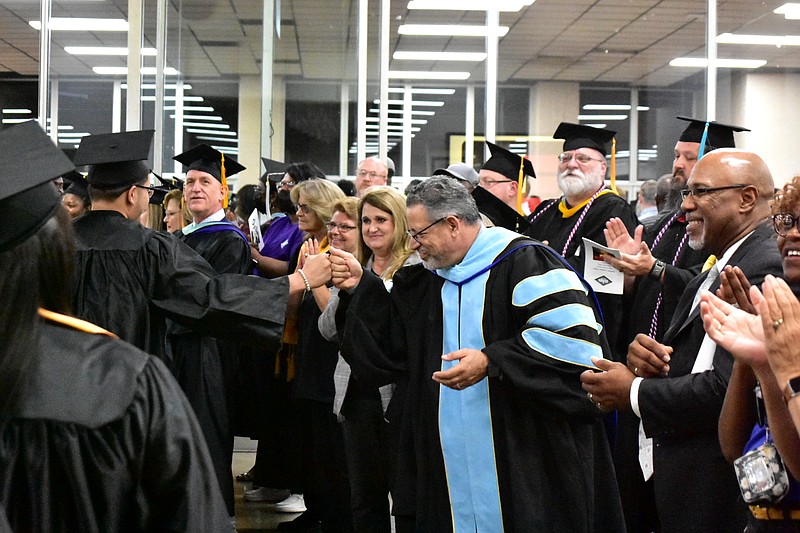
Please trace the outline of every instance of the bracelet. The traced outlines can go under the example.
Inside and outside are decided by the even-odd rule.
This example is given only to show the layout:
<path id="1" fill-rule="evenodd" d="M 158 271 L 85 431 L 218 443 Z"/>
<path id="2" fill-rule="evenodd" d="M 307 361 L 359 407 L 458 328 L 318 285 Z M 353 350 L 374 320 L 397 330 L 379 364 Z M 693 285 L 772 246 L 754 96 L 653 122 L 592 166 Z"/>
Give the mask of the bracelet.
<path id="1" fill-rule="evenodd" d="M 257 258 L 253 257 L 254 258 L 251 258 L 253 263 L 257 266 L 258 264 L 259 266 L 259 262 Z"/>
<path id="2" fill-rule="evenodd" d="M 297 271 L 301 276 L 304 282 L 306 291 L 311 291 L 312 289 L 307 277 L 305 274 L 302 269 L 298 269 Z"/>
<path id="3" fill-rule="evenodd" d="M 654 264 L 651 270 L 648 274 L 648 278 L 649 277 L 656 280 L 656 281 L 660 281 L 662 275 L 666 267 L 666 263 L 663 261 L 657 259 Z"/>
<path id="4" fill-rule="evenodd" d="M 789 401 L 796 397 L 800 394 L 800 376 L 795 376 L 787 381 L 785 388 L 783 390 L 783 398 L 784 402 L 788 405 Z"/>

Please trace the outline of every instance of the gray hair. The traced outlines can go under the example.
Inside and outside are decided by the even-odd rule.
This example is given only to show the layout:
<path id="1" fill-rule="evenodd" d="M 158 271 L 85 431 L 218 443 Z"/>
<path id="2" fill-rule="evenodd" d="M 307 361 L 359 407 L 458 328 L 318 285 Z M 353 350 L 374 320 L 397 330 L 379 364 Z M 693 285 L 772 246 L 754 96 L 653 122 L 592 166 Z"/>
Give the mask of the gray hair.
<path id="1" fill-rule="evenodd" d="M 657 184 L 656 180 L 649 179 L 643 182 L 640 189 L 641 194 L 644 200 L 649 203 L 654 204 L 656 199 L 657 189 Z"/>
<path id="2" fill-rule="evenodd" d="M 468 224 L 475 225 L 480 222 L 480 215 L 475 202 L 471 195 L 458 181 L 446 176 L 436 176 L 424 180 L 409 193 L 406 203 L 409 208 L 415 205 L 421 205 L 426 209 L 431 220 L 442 218 L 453 214 Z"/>

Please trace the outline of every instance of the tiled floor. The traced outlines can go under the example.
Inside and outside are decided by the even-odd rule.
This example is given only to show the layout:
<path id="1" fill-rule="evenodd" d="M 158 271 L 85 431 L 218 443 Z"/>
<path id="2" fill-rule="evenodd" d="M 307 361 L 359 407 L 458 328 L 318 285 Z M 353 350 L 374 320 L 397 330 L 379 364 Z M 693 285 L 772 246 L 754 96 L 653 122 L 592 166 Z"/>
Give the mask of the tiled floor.
<path id="1" fill-rule="evenodd" d="M 297 517 L 297 514 L 291 514 L 275 513 L 274 505 L 262 502 L 248 502 L 244 500 L 244 490 L 251 489 L 252 483 L 246 483 L 234 482 L 236 514 L 236 523 L 237 531 L 241 533 L 250 533 L 273 532 L 280 522 L 291 520 Z M 235 439 L 232 475 L 248 471 L 254 463 L 257 441 L 238 437 Z"/>

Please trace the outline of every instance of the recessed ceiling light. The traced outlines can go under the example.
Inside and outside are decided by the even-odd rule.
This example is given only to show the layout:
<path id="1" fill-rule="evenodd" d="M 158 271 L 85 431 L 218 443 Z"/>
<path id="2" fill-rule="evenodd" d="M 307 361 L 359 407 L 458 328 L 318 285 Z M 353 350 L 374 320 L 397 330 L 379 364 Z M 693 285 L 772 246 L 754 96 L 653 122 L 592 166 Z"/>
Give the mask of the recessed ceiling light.
<path id="1" fill-rule="evenodd" d="M 127 75 L 128 71 L 128 67 L 108 67 L 99 66 L 91 68 L 96 74 L 105 75 Z M 156 75 L 156 67 L 142 67 L 140 71 L 142 75 Z M 174 67 L 167 67 L 163 69 L 164 76 L 165 75 L 171 76 L 178 75 L 179 73 Z"/>
<path id="2" fill-rule="evenodd" d="M 604 115 L 578 115 L 578 120 L 624 120 L 628 118 L 628 115 L 622 114 L 608 114 Z"/>
<path id="3" fill-rule="evenodd" d="M 794 20 L 800 19 L 800 3 L 786 3 L 772 11 L 776 14 L 780 14 L 784 15 L 785 19 Z"/>
<path id="4" fill-rule="evenodd" d="M 128 56 L 128 47 L 92 47 L 66 46 L 63 50 L 72 55 L 80 55 L 85 56 L 89 55 L 112 56 Z M 155 48 L 149 47 L 141 48 L 141 56 L 156 56 L 157 52 Z"/>
<path id="5" fill-rule="evenodd" d="M 470 76 L 470 72 L 444 72 L 440 71 L 436 72 L 430 71 L 390 71 L 388 73 L 388 79 L 424 79 L 447 80 L 467 80 Z"/>
<path id="6" fill-rule="evenodd" d="M 444 104 L 444 102 L 434 101 L 415 101 L 410 102 L 412 106 L 438 107 L 442 107 Z M 401 100 L 387 100 L 387 105 L 403 105 L 405 101 Z M 377 99 L 373 101 L 374 104 L 379 105 L 381 100 Z"/>
<path id="7" fill-rule="evenodd" d="M 761 67 L 768 62 L 764 60 L 730 59 L 717 59 L 715 63 L 718 68 L 748 68 L 752 69 Z M 684 57 L 673 59 L 668 65 L 675 67 L 683 67 L 704 68 L 708 66 L 708 60 L 705 58 L 695 58 Z"/>
<path id="8" fill-rule="evenodd" d="M 94 32 L 127 32 L 129 28 L 128 22 L 124 19 L 83 18 L 74 18 L 54 17 L 50 19 L 49 27 L 51 31 L 71 31 Z M 39 20 L 29 21 L 30 26 L 37 30 L 41 30 L 41 24 Z"/>
<path id="9" fill-rule="evenodd" d="M 716 43 L 727 44 L 771 45 L 779 47 L 784 46 L 800 46 L 800 36 L 792 35 L 756 35 L 742 34 L 722 33 L 716 39 Z"/>
<path id="10" fill-rule="evenodd" d="M 393 55 L 393 59 L 398 60 L 442 61 L 459 61 L 470 62 L 474 61 L 478 62 L 486 60 L 487 53 L 457 52 L 429 52 L 399 51 L 395 51 Z"/>
<path id="11" fill-rule="evenodd" d="M 470 25 L 434 25 L 412 24 L 399 25 L 398 33 L 402 35 L 444 36 L 467 36 L 480 37 L 493 36 L 504 37 L 508 32 L 509 28 L 504 26 L 499 26 L 494 29 L 486 26 Z"/>
<path id="12" fill-rule="evenodd" d="M 494 10 L 502 12 L 517 12 L 523 7 L 529 6 L 536 0 L 494 0 L 490 3 L 485 0 L 410 0 L 407 6 L 408 10 L 447 10 L 470 11 L 483 11 Z"/>

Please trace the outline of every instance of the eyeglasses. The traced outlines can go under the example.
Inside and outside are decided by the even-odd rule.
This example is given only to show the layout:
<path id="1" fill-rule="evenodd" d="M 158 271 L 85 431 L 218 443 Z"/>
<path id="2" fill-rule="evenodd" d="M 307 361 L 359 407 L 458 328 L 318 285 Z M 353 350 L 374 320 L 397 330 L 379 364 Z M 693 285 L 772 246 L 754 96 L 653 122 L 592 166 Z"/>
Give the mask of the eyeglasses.
<path id="1" fill-rule="evenodd" d="M 342 235 L 356 229 L 356 226 L 349 225 L 343 224 L 338 224 L 333 222 L 329 222 L 325 225 L 330 233 L 336 228 Z"/>
<path id="2" fill-rule="evenodd" d="M 558 155 L 558 159 L 560 163 L 567 163 L 574 157 L 577 163 L 585 165 L 589 163 L 590 161 L 605 162 L 605 160 L 591 157 L 589 155 L 582 153 L 565 152 Z"/>
<path id="3" fill-rule="evenodd" d="M 493 180 L 480 178 L 479 181 L 479 185 L 485 189 L 489 189 L 494 185 L 500 183 L 506 183 L 513 182 L 516 180 L 505 179 L 507 180 Z"/>
<path id="4" fill-rule="evenodd" d="M 280 187 L 291 188 L 297 184 L 293 181 L 282 181 L 278 183 Z"/>
<path id="5" fill-rule="evenodd" d="M 409 230 L 407 232 L 408 236 L 412 238 L 417 242 L 421 244 L 423 242 L 419 239 L 428 231 L 434 226 L 439 223 L 447 219 L 447 215 L 443 217 L 438 219 L 432 223 L 421 230 L 415 233 Z"/>
<path id="6" fill-rule="evenodd" d="M 156 187 L 135 184 L 134 186 L 138 188 L 146 189 L 148 191 L 148 195 L 151 199 L 153 197 L 154 193 L 160 189 Z"/>
<path id="7" fill-rule="evenodd" d="M 305 214 L 307 214 L 311 212 L 311 208 L 306 204 L 293 204 L 295 211 L 301 211 Z"/>
<path id="8" fill-rule="evenodd" d="M 793 227 L 797 227 L 800 232 L 800 217 L 796 217 L 790 214 L 784 213 L 780 214 L 777 214 L 772 217 L 774 230 L 779 236 L 785 236 L 790 232 Z"/>
<path id="9" fill-rule="evenodd" d="M 747 187 L 747 184 L 737 184 L 728 186 L 712 187 L 684 188 L 680 192 L 682 200 L 686 200 L 690 196 L 700 197 L 713 192 L 731 189 L 737 189 Z"/>
<path id="10" fill-rule="evenodd" d="M 384 178 L 384 179 L 388 176 L 385 174 L 378 174 L 380 173 L 374 171 L 358 170 L 357 175 L 358 177 L 362 178 L 367 176 L 371 179 L 380 178 Z"/>

